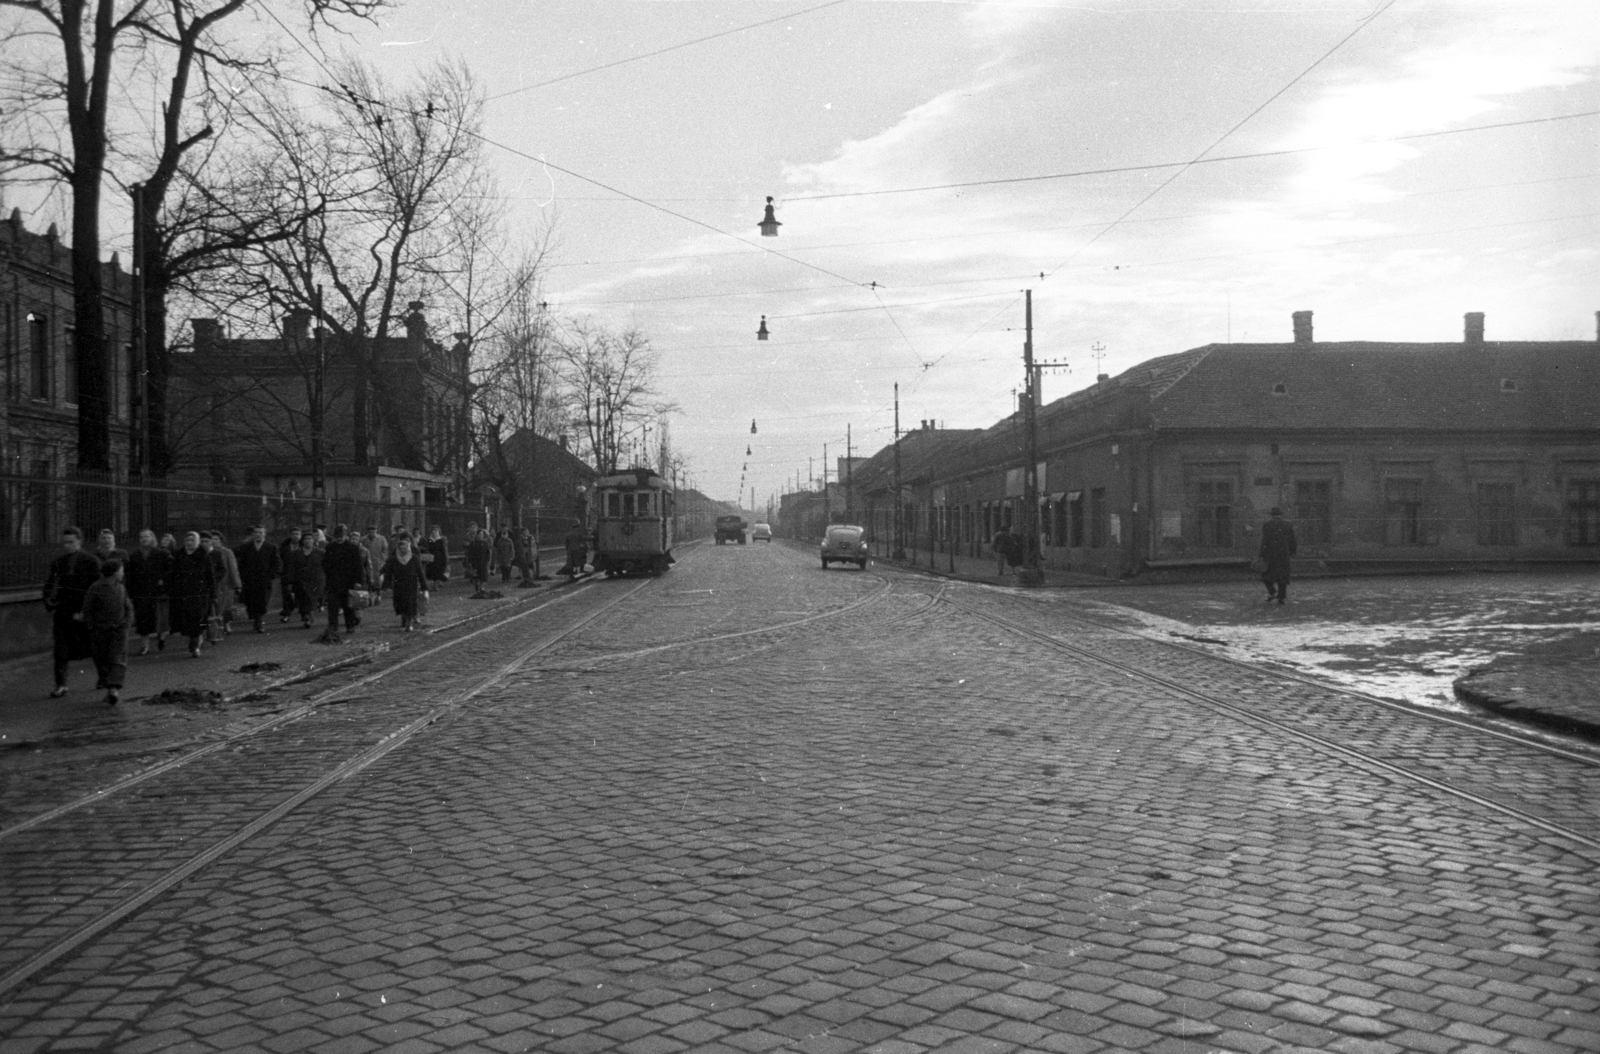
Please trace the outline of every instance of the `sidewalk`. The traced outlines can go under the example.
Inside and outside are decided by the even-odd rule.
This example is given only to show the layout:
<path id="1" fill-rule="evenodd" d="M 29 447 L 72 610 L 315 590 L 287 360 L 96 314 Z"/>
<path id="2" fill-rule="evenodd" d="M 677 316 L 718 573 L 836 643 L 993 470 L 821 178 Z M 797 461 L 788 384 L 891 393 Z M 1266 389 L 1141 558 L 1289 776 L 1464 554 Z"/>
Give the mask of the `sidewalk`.
<path id="1" fill-rule="evenodd" d="M 312 629 L 304 629 L 297 614 L 287 623 L 281 623 L 276 589 L 263 634 L 253 633 L 249 619 L 235 619 L 232 633 L 216 645 L 204 645 L 199 660 L 188 655 L 185 638 L 168 638 L 166 649 L 138 657 L 141 640 L 131 640 L 128 673 L 121 703 L 113 709 L 104 702 L 105 691 L 94 689 L 95 671 L 89 659 L 71 664 L 66 697 L 48 699 L 53 683 L 51 653 L 45 652 L 0 663 L 0 748 L 20 748 L 80 738 L 100 728 L 111 714 L 125 733 L 130 722 L 160 721 L 179 713 L 209 710 L 260 699 L 273 689 L 319 677 L 335 669 L 368 661 L 395 646 L 430 640 L 430 632 L 509 609 L 568 585 L 565 578 L 548 579 L 529 589 L 492 579 L 487 590 L 503 594 L 499 599 L 471 600 L 471 586 L 457 577 L 431 593 L 428 613 L 419 632 L 402 633 L 389 596 L 361 613 L 362 624 L 336 644 L 318 643 L 327 623 L 325 613 L 316 612 Z M 547 570 L 560 565 L 545 560 Z"/>
<path id="2" fill-rule="evenodd" d="M 1016 568 L 1008 568 L 1004 575 L 997 572 L 997 562 L 994 556 L 971 557 L 957 554 L 953 557 L 945 552 L 930 553 L 926 550 L 906 549 L 906 561 L 895 561 L 882 554 L 889 549 L 875 544 L 872 549 L 874 562 L 929 572 L 944 577 L 993 585 L 1020 586 Z M 1039 585 L 1045 588 L 1081 587 L 1107 587 L 1125 584 L 1104 576 L 1046 568 L 1042 570 L 1043 580 Z"/>
<path id="3" fill-rule="evenodd" d="M 1502 656 L 1454 681 L 1453 689 L 1458 698 L 1508 718 L 1600 742 L 1600 634 L 1582 633 L 1570 638 L 1531 645 L 1518 653 Z"/>

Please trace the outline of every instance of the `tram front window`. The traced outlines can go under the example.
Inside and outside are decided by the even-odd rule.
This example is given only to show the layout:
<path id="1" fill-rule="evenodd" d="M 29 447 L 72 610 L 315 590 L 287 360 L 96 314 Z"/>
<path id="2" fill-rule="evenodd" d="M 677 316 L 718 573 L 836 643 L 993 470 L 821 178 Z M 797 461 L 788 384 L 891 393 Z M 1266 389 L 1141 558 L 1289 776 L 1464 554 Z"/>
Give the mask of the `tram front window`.
<path id="1" fill-rule="evenodd" d="M 611 492 L 606 495 L 606 515 L 613 518 L 620 515 L 620 503 L 621 495 L 616 492 Z"/>
<path id="2" fill-rule="evenodd" d="M 644 518 L 650 514 L 650 497 L 648 493 L 639 493 L 637 496 L 637 515 Z"/>

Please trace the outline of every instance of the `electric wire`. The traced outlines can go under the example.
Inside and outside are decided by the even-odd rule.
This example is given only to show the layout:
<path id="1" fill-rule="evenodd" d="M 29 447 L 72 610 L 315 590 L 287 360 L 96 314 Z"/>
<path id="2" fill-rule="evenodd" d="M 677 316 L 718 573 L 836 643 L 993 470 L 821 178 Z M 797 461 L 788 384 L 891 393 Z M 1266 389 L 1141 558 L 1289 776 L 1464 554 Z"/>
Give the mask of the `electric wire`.
<path id="1" fill-rule="evenodd" d="M 491 102 L 529 91 L 567 81 L 593 73 L 611 69 L 686 48 L 709 41 L 741 33 L 775 23 L 805 16 L 847 2 L 847 0 L 831 0 L 829 2 L 788 14 L 762 20 L 679 43 L 641 54 L 591 67 L 514 89 L 486 98 L 484 102 Z"/>

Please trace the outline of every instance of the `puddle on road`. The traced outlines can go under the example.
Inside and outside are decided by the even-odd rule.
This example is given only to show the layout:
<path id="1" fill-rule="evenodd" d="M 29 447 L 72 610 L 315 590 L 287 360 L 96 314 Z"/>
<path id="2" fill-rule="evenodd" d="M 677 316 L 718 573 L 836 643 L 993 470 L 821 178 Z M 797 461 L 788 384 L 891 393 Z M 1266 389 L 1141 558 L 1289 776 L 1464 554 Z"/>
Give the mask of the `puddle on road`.
<path id="1" fill-rule="evenodd" d="M 1456 712 L 1467 710 L 1453 695 L 1452 684 L 1458 678 L 1493 661 L 1565 644 L 1587 654 L 1589 641 L 1600 642 L 1595 596 L 1600 596 L 1600 576 L 1589 572 L 1302 580 L 1293 585 L 1288 607 L 1264 604 L 1254 582 L 1165 586 L 1134 586 L 1092 599 L 1072 590 L 1035 596 L 1078 607 L 1091 617 L 1243 660 L 1281 666 L 1380 696 Z"/>

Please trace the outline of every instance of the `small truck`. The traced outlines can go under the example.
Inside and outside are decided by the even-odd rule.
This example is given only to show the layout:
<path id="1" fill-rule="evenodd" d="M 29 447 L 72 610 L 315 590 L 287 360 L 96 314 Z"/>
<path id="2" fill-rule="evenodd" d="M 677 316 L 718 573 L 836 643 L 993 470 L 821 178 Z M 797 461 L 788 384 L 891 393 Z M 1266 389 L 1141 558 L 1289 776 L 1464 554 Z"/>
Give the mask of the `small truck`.
<path id="1" fill-rule="evenodd" d="M 738 515 L 718 516 L 715 522 L 715 540 L 718 545 L 724 544 L 729 541 L 734 541 L 740 545 L 746 544 L 746 522 Z"/>

